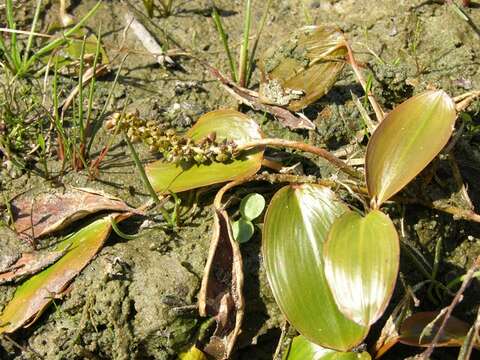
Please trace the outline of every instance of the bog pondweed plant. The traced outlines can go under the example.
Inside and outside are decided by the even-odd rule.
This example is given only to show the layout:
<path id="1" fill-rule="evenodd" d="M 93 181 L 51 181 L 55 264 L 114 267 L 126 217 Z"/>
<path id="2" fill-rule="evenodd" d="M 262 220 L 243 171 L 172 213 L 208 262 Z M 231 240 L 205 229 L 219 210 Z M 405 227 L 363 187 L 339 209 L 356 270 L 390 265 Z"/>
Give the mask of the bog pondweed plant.
<path id="1" fill-rule="evenodd" d="M 212 132 L 196 142 L 190 138 L 178 135 L 173 129 L 163 129 L 154 121 L 148 121 L 139 117 L 137 113 L 128 113 L 124 115 L 120 113 L 114 113 L 106 123 L 107 130 L 123 131 L 132 143 L 142 142 L 149 147 L 149 151 L 160 153 L 167 162 L 178 164 L 183 167 L 187 167 L 194 164 L 208 164 L 214 162 L 227 163 L 233 160 L 237 157 L 236 146 L 235 142 L 224 139 L 221 141 L 216 141 L 216 133 Z"/>

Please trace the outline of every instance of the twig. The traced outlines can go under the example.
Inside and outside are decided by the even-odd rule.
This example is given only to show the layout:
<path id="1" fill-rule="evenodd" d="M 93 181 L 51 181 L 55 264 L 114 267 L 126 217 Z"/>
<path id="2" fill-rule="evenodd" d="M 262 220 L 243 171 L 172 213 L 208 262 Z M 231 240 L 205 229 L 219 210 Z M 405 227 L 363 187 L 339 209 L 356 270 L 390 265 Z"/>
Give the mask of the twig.
<path id="1" fill-rule="evenodd" d="M 472 267 L 468 271 L 463 281 L 462 285 L 456 294 L 450 305 L 446 308 L 446 312 L 441 324 L 432 341 L 429 345 L 427 349 L 419 357 L 426 360 L 429 360 L 434 348 L 443 334 L 442 333 L 444 328 L 454 309 L 458 303 L 462 300 L 464 291 L 468 286 L 473 278 L 474 272 L 480 268 L 480 255 L 475 261 Z"/>
<path id="2" fill-rule="evenodd" d="M 174 66 L 175 64 L 173 60 L 166 54 L 162 48 L 149 32 L 131 13 L 127 12 L 125 15 L 125 20 L 132 30 L 135 35 L 140 41 L 145 49 L 154 56 L 156 60 L 160 65 L 165 66 Z"/>

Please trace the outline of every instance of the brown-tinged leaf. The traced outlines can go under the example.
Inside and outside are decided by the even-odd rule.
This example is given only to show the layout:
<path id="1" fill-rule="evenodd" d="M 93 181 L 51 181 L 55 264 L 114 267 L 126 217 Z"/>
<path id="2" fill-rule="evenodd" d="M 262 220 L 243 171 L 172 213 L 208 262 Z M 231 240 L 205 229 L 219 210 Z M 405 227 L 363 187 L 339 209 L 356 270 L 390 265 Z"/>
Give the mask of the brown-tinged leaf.
<path id="1" fill-rule="evenodd" d="M 216 330 L 203 351 L 216 359 L 228 359 L 233 350 L 236 339 L 239 335 L 244 313 L 244 301 L 242 292 L 244 279 L 243 274 L 243 264 L 239 244 L 233 237 L 229 218 L 225 210 L 215 210 L 214 217 L 214 229 L 210 249 L 199 295 L 199 311 L 201 316 L 215 316 L 217 324 Z"/>
<path id="2" fill-rule="evenodd" d="M 390 112 L 377 128 L 370 139 L 367 149 L 366 158 L 366 180 L 369 193 L 377 207 L 390 198 L 404 187 L 430 163 L 446 144 L 452 133 L 456 116 L 455 103 L 446 93 L 441 91 L 426 91 L 407 100 Z"/>
<path id="3" fill-rule="evenodd" d="M 0 333 L 11 333 L 23 326 L 33 323 L 55 297 L 62 293 L 74 277 L 90 262 L 93 257 L 101 248 L 111 231 L 111 222 L 114 218 L 117 222 L 129 217 L 131 213 L 116 214 L 108 215 L 94 221 L 60 243 L 53 251 L 66 252 L 57 262 L 22 283 L 16 290 L 12 298 L 0 313 Z"/>
<path id="4" fill-rule="evenodd" d="M 72 223 L 91 214 L 102 211 L 108 210 L 118 212 L 137 212 L 119 199 L 100 191 L 91 189 L 70 187 L 66 188 L 53 189 L 33 196 L 28 193 L 24 193 L 11 201 L 11 209 L 13 214 L 15 230 L 21 235 L 32 239 L 41 237 L 63 229 Z"/>
<path id="5" fill-rule="evenodd" d="M 404 344 L 414 346 L 428 347 L 433 340 L 445 315 L 439 316 L 440 312 L 419 312 L 411 316 L 404 321 L 400 327 L 399 336 L 399 341 Z M 468 324 L 452 316 L 447 319 L 446 324 L 439 339 L 435 346 L 438 347 L 458 347 L 462 345 L 468 333 L 470 328 Z"/>
<path id="6" fill-rule="evenodd" d="M 65 251 L 37 251 L 33 252 L 23 253 L 21 257 L 12 265 L 6 269 L 0 272 L 0 285 L 6 283 L 14 281 L 18 281 L 29 275 L 32 275 L 42 270 L 55 262 L 65 254 Z"/>
<path id="7" fill-rule="evenodd" d="M 327 93 L 336 81 L 344 66 L 347 50 L 343 34 L 338 28 L 330 26 L 319 26 L 315 25 L 302 27 L 289 38 L 269 49 L 261 59 L 260 66 L 265 81 L 262 81 L 260 88 L 260 98 L 265 102 L 288 107 L 292 111 L 299 111 L 320 98 Z"/>

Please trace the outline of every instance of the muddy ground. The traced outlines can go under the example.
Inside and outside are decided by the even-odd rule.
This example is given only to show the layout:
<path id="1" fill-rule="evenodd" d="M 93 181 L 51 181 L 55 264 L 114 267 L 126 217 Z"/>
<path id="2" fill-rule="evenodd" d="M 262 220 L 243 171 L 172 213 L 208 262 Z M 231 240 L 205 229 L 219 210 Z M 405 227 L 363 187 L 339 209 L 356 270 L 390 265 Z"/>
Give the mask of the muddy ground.
<path id="1" fill-rule="evenodd" d="M 100 253 L 75 280 L 71 290 L 46 311 L 34 325 L 7 338 L 0 336 L 0 359 L 170 359 L 190 345 L 203 321 L 189 306 L 195 304 L 209 245 L 212 222 L 210 207 L 214 193 L 212 189 L 200 195 L 199 209 L 181 219 L 181 225 L 173 230 L 166 229 L 158 218 L 148 219 L 136 218 L 123 229 L 127 232 L 139 231 L 140 237 L 127 241 L 113 234 Z M 435 1 L 304 0 L 305 5 L 314 23 L 335 23 L 346 33 L 366 71 L 373 75 L 374 93 L 387 109 L 411 95 L 430 87 L 442 88 L 453 96 L 480 87 L 480 34 L 478 28 L 466 22 L 449 7 Z M 188 57 L 176 58 L 177 68 L 163 69 L 144 50 L 135 37 L 129 32 L 123 45 L 130 53 L 123 66 L 109 111 L 121 110 L 126 105 L 129 110 L 138 110 L 142 116 L 165 121 L 180 130 L 189 127 L 203 112 L 237 105 L 203 67 Z M 403 241 L 432 261 L 438 238 L 444 243 L 439 279 L 445 282 L 464 273 L 480 253 L 480 226 L 416 205 L 398 207 L 393 205 L 387 210 L 397 220 L 404 216 Z M 346 67 L 340 79 L 328 95 L 304 111 L 318 127 L 315 131 L 287 131 L 274 119 L 245 109 L 262 127 L 268 136 L 303 140 L 335 150 L 349 143 L 362 124 L 350 93 L 363 94 L 350 69 Z M 247 304 L 246 324 L 239 343 L 238 359 L 271 359 L 278 340 L 283 319 L 276 306 L 266 281 L 260 254 L 260 238 L 259 234 L 242 248 L 246 283 L 245 295 Z M 180 47 L 200 56 L 227 73 L 227 62 L 211 18 L 210 1 L 175 1 L 173 14 L 167 18 L 140 18 L 160 42 L 172 49 Z M 124 144 L 119 139 L 100 167 L 99 180 L 92 181 L 84 172 L 70 172 L 58 180 L 66 184 L 102 189 L 138 207 L 148 197 Z M 101 25 L 104 46 L 113 61 L 114 71 L 99 81 L 95 102 L 97 108 L 102 107 L 123 53 L 117 51 L 123 40 L 125 5 L 119 1 L 105 1 L 103 6 L 87 26 L 96 31 Z M 480 107 L 477 102 L 469 108 L 465 129 L 455 148 L 455 154 L 474 205 L 479 203 L 478 181 L 480 174 Z M 308 23 L 302 1 L 284 0 L 273 2 L 259 49 L 259 54 L 271 44 L 280 44 L 291 31 Z M 242 1 L 217 0 L 216 4 L 223 19 L 232 44 L 240 43 L 242 24 Z M 427 190 L 433 199 L 449 199 L 454 202 L 458 189 L 453 181 L 447 161 L 437 160 L 437 178 Z M 2 193 L 9 198 L 25 190 L 53 186 L 52 182 L 28 173 L 14 180 L 2 175 Z M 476 314 L 480 289 L 475 280 L 455 313 L 471 324 Z M 0 230 L 0 260 L 29 248 L 3 226 Z M 401 271 L 405 282 L 412 286 L 423 279 L 409 257 L 403 253 Z M 401 359 L 419 353 L 418 349 L 399 346 L 385 355 L 384 359 Z M 27 29 L 32 15 L 33 2 L 27 2 L 16 14 L 23 29 Z M 50 0 L 42 14 L 42 30 L 57 16 L 57 2 Z M 69 11 L 78 18 L 85 14 L 95 1 L 73 1 Z M 304 160 L 306 171 L 316 175 L 322 173 L 324 163 L 312 157 Z M 447 297 L 444 304 L 433 304 L 424 293 L 419 295 L 420 309 L 431 310 L 448 304 L 451 298 Z M 0 308 L 11 298 L 15 286 L 0 286 Z M 434 359 L 456 359 L 456 350 L 439 349 L 434 352 Z M 474 3 L 467 11 L 474 24 L 480 24 L 480 3 Z M 253 27 L 257 26 L 263 12 L 263 1 L 254 7 Z M 99 151 L 105 142 L 106 136 L 102 129 L 94 144 L 94 152 Z M 276 188 L 257 183 L 255 190 L 270 196 Z M 139 145 L 142 158 L 149 162 L 153 157 Z M 392 304 L 404 293 L 399 284 Z M 379 330 L 375 328 L 367 344 L 372 344 Z M 254 74 L 253 89 L 257 86 L 258 73 Z M 141 1 L 135 1 L 137 9 L 141 10 Z M 294 163 L 301 157 L 287 158 Z M 419 190 L 413 186 L 410 195 Z"/>

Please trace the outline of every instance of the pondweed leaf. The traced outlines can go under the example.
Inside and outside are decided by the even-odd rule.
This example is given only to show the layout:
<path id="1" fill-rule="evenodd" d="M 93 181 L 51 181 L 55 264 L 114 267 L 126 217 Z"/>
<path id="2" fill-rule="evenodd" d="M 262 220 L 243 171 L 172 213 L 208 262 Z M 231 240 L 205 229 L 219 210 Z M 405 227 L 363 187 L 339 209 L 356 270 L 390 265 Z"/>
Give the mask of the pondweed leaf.
<path id="1" fill-rule="evenodd" d="M 267 275 L 272 291 L 277 303 L 291 325 L 310 341 L 322 346 L 341 351 L 347 351 L 360 343 L 368 333 L 368 327 L 359 325 L 345 317 L 337 307 L 324 274 L 324 258 L 323 247 L 330 229 L 336 218 L 348 210 L 330 189 L 317 185 L 304 184 L 287 186 L 278 191 L 273 198 L 267 210 L 265 217 L 263 237 L 262 252 Z"/>
<path id="2" fill-rule="evenodd" d="M 285 360 L 372 360 L 369 354 L 365 352 L 360 353 L 354 352 L 342 352 L 322 347 L 309 341 L 304 337 L 300 335 L 295 337 L 293 340 L 289 350 L 282 359 Z"/>
<path id="3" fill-rule="evenodd" d="M 440 325 L 444 319 L 444 315 L 440 316 L 440 312 L 420 312 L 414 314 L 408 318 L 401 324 L 399 332 L 399 341 L 404 344 L 414 346 L 420 346 L 425 347 L 430 345 L 438 330 Z M 470 325 L 452 316 L 448 319 L 436 346 L 440 347 L 451 346 L 456 346 L 460 347 L 463 343 L 469 331 Z"/>
<path id="4" fill-rule="evenodd" d="M 194 165 L 184 169 L 179 165 L 160 160 L 146 166 L 146 173 L 155 191 L 160 193 L 173 192 L 179 192 L 223 182 L 255 174 L 260 168 L 263 157 L 263 148 L 256 148 L 245 152 L 244 156 L 229 163 L 214 162 L 210 164 Z M 232 110 L 216 110 L 203 115 L 187 133 L 186 136 L 198 141 L 215 132 L 217 140 L 228 139 L 232 140 L 239 144 L 262 138 L 262 133 L 257 123 L 242 113 Z"/>
<path id="5" fill-rule="evenodd" d="M 430 163 L 446 144 L 452 133 L 456 117 L 455 102 L 443 91 L 427 91 L 411 98 L 401 104 L 391 111 L 377 128 L 370 139 L 367 149 L 366 158 L 366 179 L 369 193 L 374 202 L 374 206 L 378 207 L 404 187 Z"/>
<path id="6" fill-rule="evenodd" d="M 325 275 L 336 303 L 344 315 L 362 326 L 370 326 L 383 314 L 394 289 L 399 266 L 399 242 L 397 232 L 390 218 L 378 210 L 374 210 L 364 217 L 352 211 L 345 213 L 333 223 L 324 249 L 325 263 Z"/>

